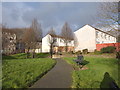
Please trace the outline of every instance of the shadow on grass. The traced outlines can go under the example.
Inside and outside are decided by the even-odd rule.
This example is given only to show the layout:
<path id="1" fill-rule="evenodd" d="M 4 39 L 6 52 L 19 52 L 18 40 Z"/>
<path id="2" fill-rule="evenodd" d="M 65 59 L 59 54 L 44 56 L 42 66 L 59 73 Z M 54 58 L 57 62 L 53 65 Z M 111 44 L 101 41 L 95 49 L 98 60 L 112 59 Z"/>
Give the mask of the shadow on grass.
<path id="1" fill-rule="evenodd" d="M 80 69 L 81 69 L 86 65 L 90 63 L 89 61 L 83 60 L 81 64 L 80 62 L 81 67 L 80 65 Z"/>
<path id="2" fill-rule="evenodd" d="M 119 88 L 116 83 L 114 79 L 111 77 L 110 76 L 108 72 L 105 72 L 104 77 L 101 83 L 100 82 L 100 87 L 101 89 L 106 88 L 110 88 L 111 90 L 116 89 L 114 90 L 119 90 Z"/>
<path id="3" fill-rule="evenodd" d="M 19 54 L 7 55 L 3 54 L 2 56 L 2 60 L 6 60 L 17 59 L 25 59 L 32 58 L 32 54 L 30 53 L 28 54 L 28 58 L 26 53 L 17 53 Z M 49 53 L 36 53 L 35 56 L 35 58 L 47 58 L 49 55 Z"/>
<path id="4" fill-rule="evenodd" d="M 90 61 L 83 60 L 84 61 L 80 64 L 84 66 L 90 63 L 88 62 Z"/>
<path id="5" fill-rule="evenodd" d="M 5 60 L 8 59 L 6 60 L 11 59 L 18 59 L 16 57 L 8 55 L 2 55 L 2 60 Z"/>
<path id="6" fill-rule="evenodd" d="M 75 63 L 77 64 L 73 66 L 74 70 L 80 70 L 83 69 L 81 70 L 89 69 L 87 67 L 83 67 L 91 62 L 84 60 L 80 63 L 78 62 Z M 74 62 L 75 62 L 75 61 L 74 60 Z M 77 67 L 76 68 L 76 66 L 77 66 Z"/>

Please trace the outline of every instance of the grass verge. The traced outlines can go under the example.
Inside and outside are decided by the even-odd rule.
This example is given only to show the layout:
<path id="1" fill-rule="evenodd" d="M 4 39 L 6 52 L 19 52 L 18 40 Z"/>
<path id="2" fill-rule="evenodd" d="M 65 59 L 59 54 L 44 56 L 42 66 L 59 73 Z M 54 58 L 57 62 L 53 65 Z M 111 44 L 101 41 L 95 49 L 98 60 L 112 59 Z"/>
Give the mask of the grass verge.
<path id="1" fill-rule="evenodd" d="M 4 60 L 9 59 L 26 59 L 27 55 L 26 53 L 17 53 L 19 54 L 7 55 L 2 55 L 2 59 Z M 36 53 L 35 56 L 35 58 L 46 58 L 51 55 L 48 53 Z M 29 57 L 32 57 L 32 54 L 29 54 Z"/>
<path id="2" fill-rule="evenodd" d="M 120 84 L 118 82 L 118 64 L 116 59 L 114 58 L 107 58 L 91 56 L 86 56 L 84 57 L 86 61 L 89 61 L 89 64 L 85 65 L 89 68 L 86 70 L 82 70 L 78 71 L 74 70 L 72 75 L 73 79 L 72 89 L 73 88 L 100 88 L 100 85 L 103 80 L 105 72 L 108 72 L 111 78 L 112 77 L 114 79 L 119 86 L 120 88 Z M 77 64 L 74 62 L 72 61 L 76 58 L 70 57 L 71 58 L 65 57 L 64 59 L 70 64 L 75 66 Z"/>
<path id="3" fill-rule="evenodd" d="M 28 88 L 30 86 L 37 80 L 41 77 L 47 72 L 54 66 L 56 62 L 53 60 L 49 58 L 36 58 L 38 59 L 34 58 L 36 59 L 19 59 L 3 60 L 3 65 L 2 69 L 3 73 L 2 80 L 2 87 L 5 88 Z"/>

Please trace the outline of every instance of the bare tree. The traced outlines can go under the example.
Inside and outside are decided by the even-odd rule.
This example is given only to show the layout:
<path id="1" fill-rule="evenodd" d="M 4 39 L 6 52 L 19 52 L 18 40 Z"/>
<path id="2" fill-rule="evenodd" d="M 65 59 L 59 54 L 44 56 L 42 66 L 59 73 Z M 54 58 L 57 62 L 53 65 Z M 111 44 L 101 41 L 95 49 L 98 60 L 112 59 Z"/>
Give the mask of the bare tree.
<path id="1" fill-rule="evenodd" d="M 109 31 L 109 33 L 114 34 L 116 36 L 117 40 L 117 42 L 120 42 L 120 18 L 119 20 L 120 16 L 119 18 L 120 10 L 120 2 L 105 2 L 107 3 L 102 3 L 100 6 L 100 13 L 98 13 L 98 15 L 100 18 L 99 22 L 100 21 L 99 25 L 105 26 L 109 26 L 109 27 L 113 29 Z M 117 58 L 119 54 L 120 56 L 119 52 L 119 48 L 120 48 L 118 45 L 117 50 L 118 50 L 116 54 L 116 56 Z M 115 0 L 117 1 L 119 0 Z"/>
<path id="2" fill-rule="evenodd" d="M 49 32 L 48 30 L 49 37 L 48 35 L 48 41 L 50 48 L 50 53 L 52 59 L 53 53 L 53 49 L 55 45 L 56 40 L 56 36 L 55 38 L 56 34 L 53 28 L 51 28 Z"/>
<path id="3" fill-rule="evenodd" d="M 66 53 L 68 50 L 68 43 L 72 40 L 74 40 L 74 35 L 70 27 L 67 22 L 66 22 L 62 28 L 61 35 L 63 37 L 65 37 L 63 39 L 66 46 L 65 49 Z"/>
<path id="4" fill-rule="evenodd" d="M 32 22 L 32 26 L 31 24 L 30 28 L 26 29 L 26 31 L 24 35 L 22 40 L 25 44 L 25 46 L 27 50 L 27 59 L 28 57 L 30 48 L 32 51 L 32 56 L 34 59 L 35 50 L 38 44 L 36 44 L 42 40 L 42 35 L 41 37 L 42 33 L 41 31 L 40 33 L 40 27 L 36 19 L 35 18 Z"/>
<path id="5" fill-rule="evenodd" d="M 53 28 L 53 26 L 48 32 L 48 34 L 55 35 L 56 35 L 56 33 Z"/>
<path id="6" fill-rule="evenodd" d="M 42 31 L 41 24 L 38 23 L 37 19 L 34 19 L 32 22 L 31 28 L 34 30 L 36 38 L 36 41 L 35 46 L 36 46 L 41 48 L 41 52 L 42 50 L 42 43 L 41 45 L 42 41 Z M 33 50 L 33 55 L 34 57 L 35 50 L 37 48 L 33 49 L 34 51 Z M 39 45 L 40 46 L 38 46 L 38 45 Z"/>
<path id="7" fill-rule="evenodd" d="M 120 42 L 120 29 L 119 31 L 120 21 L 119 17 L 120 9 L 120 2 L 103 2 L 105 3 L 100 3 L 98 12 L 99 22 L 98 24 L 99 26 L 110 27 L 111 29 L 108 33 L 114 34 L 117 38 L 117 42 Z"/>
<path id="8" fill-rule="evenodd" d="M 78 40 L 75 34 L 74 35 L 74 47 L 77 47 L 79 44 Z"/>

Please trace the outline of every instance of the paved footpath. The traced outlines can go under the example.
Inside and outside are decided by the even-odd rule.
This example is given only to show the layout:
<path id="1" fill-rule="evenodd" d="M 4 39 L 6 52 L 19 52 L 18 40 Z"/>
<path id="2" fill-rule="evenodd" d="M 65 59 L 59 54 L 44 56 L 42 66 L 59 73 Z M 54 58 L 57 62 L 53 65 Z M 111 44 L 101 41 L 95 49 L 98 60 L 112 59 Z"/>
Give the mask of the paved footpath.
<path id="1" fill-rule="evenodd" d="M 73 70 L 72 66 L 71 66 L 65 61 L 61 59 L 60 59 L 56 58 L 58 59 L 54 59 L 58 61 L 57 62 L 54 68 L 51 70 L 45 75 L 40 79 L 31 87 L 29 88 L 70 88 L 70 87 L 72 84 L 72 70 Z"/>

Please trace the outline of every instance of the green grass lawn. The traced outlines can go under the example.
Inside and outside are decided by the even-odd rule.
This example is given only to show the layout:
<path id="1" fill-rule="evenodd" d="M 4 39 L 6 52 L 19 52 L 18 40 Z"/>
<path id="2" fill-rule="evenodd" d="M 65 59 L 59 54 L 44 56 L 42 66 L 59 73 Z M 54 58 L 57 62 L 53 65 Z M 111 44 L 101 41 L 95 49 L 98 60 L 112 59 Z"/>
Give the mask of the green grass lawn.
<path id="1" fill-rule="evenodd" d="M 118 67 L 117 60 L 113 58 L 108 58 L 96 57 L 90 56 L 86 56 L 83 58 L 87 61 L 89 61 L 89 63 L 85 66 L 89 68 L 86 70 L 74 70 L 72 75 L 73 79 L 72 89 L 73 88 L 100 88 L 100 84 L 102 81 L 104 77 L 105 72 L 108 72 L 110 76 L 111 77 L 115 80 L 118 85 Z M 68 57 L 64 58 L 68 63 L 76 66 L 76 63 L 72 61 L 74 60 L 72 59 L 77 59 L 72 57 L 70 58 L 66 58 Z M 120 88 L 120 83 L 119 86 Z"/>
<path id="2" fill-rule="evenodd" d="M 2 58 L 3 60 L 10 59 L 26 59 L 27 54 L 25 53 L 17 53 L 19 54 L 7 55 L 3 55 Z M 35 58 L 46 58 L 51 55 L 48 53 L 36 53 L 35 56 Z M 32 55 L 32 54 L 30 54 L 29 56 L 31 59 Z"/>
<path id="3" fill-rule="evenodd" d="M 13 57 L 12 55 L 12 59 L 13 58 L 12 60 L 10 56 L 9 59 L 7 59 L 3 60 L 2 67 L 2 87 L 5 88 L 28 88 L 30 86 L 37 80 L 41 77 L 55 65 L 56 61 L 53 60 L 49 58 L 42 58 L 26 59 L 17 59 L 15 58 L 19 58 L 23 55 L 21 54 L 22 55 L 18 57 L 17 55 Z"/>

